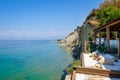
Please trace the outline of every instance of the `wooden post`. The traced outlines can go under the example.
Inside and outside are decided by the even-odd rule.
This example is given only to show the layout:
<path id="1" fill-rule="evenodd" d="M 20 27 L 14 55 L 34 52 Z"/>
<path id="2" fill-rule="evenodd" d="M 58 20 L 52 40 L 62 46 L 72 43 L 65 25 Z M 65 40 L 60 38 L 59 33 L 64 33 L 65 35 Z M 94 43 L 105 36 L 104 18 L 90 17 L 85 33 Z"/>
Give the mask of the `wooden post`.
<path id="1" fill-rule="evenodd" d="M 107 25 L 106 30 L 107 43 L 107 52 L 110 52 L 110 29 Z"/>
<path id="2" fill-rule="evenodd" d="M 120 57 L 120 39 L 118 39 L 118 57 Z"/>
<path id="3" fill-rule="evenodd" d="M 99 38 L 99 44 L 101 47 L 101 31 L 98 32 L 99 36 L 98 35 Z"/>
<path id="4" fill-rule="evenodd" d="M 72 80 L 76 80 L 76 71 L 74 69 L 72 76 Z"/>
<path id="5" fill-rule="evenodd" d="M 82 57 L 81 62 L 82 60 L 82 65 L 81 66 L 85 67 L 84 58 L 84 53 L 82 53 Z"/>
<path id="6" fill-rule="evenodd" d="M 96 44 L 96 32 L 94 32 L 94 42 L 92 43 Z"/>

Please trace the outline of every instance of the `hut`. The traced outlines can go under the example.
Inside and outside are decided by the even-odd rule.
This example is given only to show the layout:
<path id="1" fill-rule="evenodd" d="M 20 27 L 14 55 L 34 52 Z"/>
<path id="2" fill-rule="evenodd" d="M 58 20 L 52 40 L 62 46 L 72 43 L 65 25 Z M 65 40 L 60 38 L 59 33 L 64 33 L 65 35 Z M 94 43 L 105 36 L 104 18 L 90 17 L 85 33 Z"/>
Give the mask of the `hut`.
<path id="1" fill-rule="evenodd" d="M 104 37 L 106 37 L 107 45 L 107 52 L 110 52 L 110 38 L 111 40 L 112 36 L 110 36 L 110 33 L 114 31 L 115 33 L 116 31 L 117 38 L 116 38 L 118 41 L 118 55 L 120 58 L 120 17 L 116 19 L 109 22 L 102 26 L 98 28 L 93 30 L 95 35 L 98 34 L 99 36 L 99 41 L 101 41 L 101 32 L 106 32 L 106 36 Z"/>

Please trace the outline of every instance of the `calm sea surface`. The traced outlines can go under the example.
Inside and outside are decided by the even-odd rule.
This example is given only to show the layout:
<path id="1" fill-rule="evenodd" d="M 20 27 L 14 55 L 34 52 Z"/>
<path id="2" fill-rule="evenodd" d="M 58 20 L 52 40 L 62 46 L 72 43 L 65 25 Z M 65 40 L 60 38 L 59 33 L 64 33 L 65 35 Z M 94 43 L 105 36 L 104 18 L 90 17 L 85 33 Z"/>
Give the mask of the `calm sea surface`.
<path id="1" fill-rule="evenodd" d="M 73 60 L 71 55 L 69 51 L 67 51 L 63 48 L 58 46 L 58 43 L 56 42 L 51 42 L 47 40 L 10 40 L 12 41 L 8 40 L 9 41 L 5 40 L 7 41 L 0 41 L 0 80 L 60 80 L 61 77 L 63 73 L 63 71 Z"/>

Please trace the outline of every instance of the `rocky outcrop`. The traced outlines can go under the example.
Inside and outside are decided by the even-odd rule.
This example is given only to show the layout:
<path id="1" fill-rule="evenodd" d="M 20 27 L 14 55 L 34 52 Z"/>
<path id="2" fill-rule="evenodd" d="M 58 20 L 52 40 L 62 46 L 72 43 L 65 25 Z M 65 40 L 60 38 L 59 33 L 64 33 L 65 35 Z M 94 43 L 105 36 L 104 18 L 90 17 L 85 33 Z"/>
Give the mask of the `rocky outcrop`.
<path id="1" fill-rule="evenodd" d="M 65 38 L 66 46 L 73 46 L 78 44 L 78 38 L 79 38 L 77 30 L 75 30 L 75 31 L 71 33 Z"/>
<path id="2" fill-rule="evenodd" d="M 84 48 L 84 41 L 89 41 L 90 36 L 92 39 L 94 37 L 93 33 L 94 34 L 93 30 L 97 28 L 99 25 L 99 20 L 97 16 L 98 9 L 93 9 L 90 13 L 81 27 L 79 26 L 73 31 L 75 32 L 71 32 L 66 38 L 59 41 L 60 42 L 60 46 L 66 46 L 68 50 L 69 49 L 73 51 L 73 55 L 77 56 L 79 58 L 80 57 L 80 53 L 83 52 Z"/>
<path id="3" fill-rule="evenodd" d="M 82 26 L 81 29 L 80 33 L 79 38 L 81 42 L 80 46 L 81 44 L 81 48 L 80 48 L 82 52 L 84 49 L 84 41 L 89 41 L 90 37 L 92 41 L 94 37 L 94 33 L 93 30 L 97 28 L 99 25 L 99 19 L 97 15 L 98 9 L 93 9 L 88 16 Z"/>
<path id="4" fill-rule="evenodd" d="M 79 44 L 79 32 L 81 28 L 78 26 L 76 30 L 75 28 L 74 32 L 71 32 L 66 38 L 59 41 L 60 42 L 60 46 L 66 46 L 68 50 L 69 49 L 74 49 L 74 46 Z"/>

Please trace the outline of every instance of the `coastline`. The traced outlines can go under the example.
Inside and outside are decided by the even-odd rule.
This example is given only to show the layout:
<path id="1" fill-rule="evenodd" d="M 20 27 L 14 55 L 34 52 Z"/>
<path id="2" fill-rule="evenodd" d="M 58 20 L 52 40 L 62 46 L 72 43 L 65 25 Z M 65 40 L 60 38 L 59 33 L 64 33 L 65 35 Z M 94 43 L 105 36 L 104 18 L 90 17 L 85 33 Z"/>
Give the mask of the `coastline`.
<path id="1" fill-rule="evenodd" d="M 57 42 L 50 42 L 50 40 L 45 41 L 43 40 L 33 40 L 25 41 L 16 40 L 12 41 L 0 41 L 0 63 L 1 61 L 0 70 L 1 74 L 0 75 L 0 80 L 9 80 L 9 79 L 13 80 L 17 79 L 18 80 L 30 79 L 35 80 L 60 80 L 61 78 L 61 76 L 65 67 L 69 65 L 73 60 L 73 58 L 71 56 L 70 52 L 69 52 L 64 49 L 59 47 Z M 57 64 L 59 65 L 56 65 Z"/>

